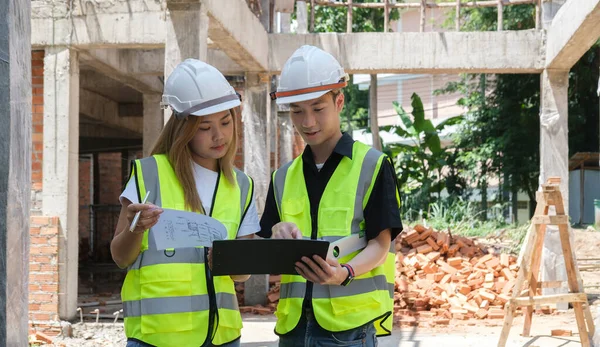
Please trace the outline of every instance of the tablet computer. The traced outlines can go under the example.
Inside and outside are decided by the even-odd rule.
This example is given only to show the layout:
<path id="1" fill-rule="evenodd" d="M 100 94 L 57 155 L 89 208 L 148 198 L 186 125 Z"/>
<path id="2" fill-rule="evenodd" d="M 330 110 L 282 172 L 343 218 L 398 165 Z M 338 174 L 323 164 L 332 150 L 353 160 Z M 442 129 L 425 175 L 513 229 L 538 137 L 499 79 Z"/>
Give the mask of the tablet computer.
<path id="1" fill-rule="evenodd" d="M 304 256 L 310 257 L 318 255 L 326 259 L 330 242 L 321 240 L 289 239 L 241 239 L 237 240 L 213 240 L 212 257 L 212 274 L 217 276 L 222 275 L 267 274 L 279 275 L 284 274 L 297 275 L 294 264 Z"/>

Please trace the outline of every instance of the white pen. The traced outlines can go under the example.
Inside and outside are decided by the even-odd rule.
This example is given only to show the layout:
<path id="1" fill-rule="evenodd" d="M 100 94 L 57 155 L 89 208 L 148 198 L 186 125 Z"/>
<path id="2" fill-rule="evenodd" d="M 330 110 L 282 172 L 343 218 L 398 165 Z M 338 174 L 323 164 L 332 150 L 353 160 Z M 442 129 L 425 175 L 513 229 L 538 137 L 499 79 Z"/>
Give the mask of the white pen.
<path id="1" fill-rule="evenodd" d="M 135 215 L 131 225 L 129 229 L 130 232 L 133 232 L 136 227 L 140 217 L 142 211 L 138 211 Z M 150 191 L 147 191 L 147 192 L 142 202 L 142 204 L 145 204 L 149 196 Z"/>

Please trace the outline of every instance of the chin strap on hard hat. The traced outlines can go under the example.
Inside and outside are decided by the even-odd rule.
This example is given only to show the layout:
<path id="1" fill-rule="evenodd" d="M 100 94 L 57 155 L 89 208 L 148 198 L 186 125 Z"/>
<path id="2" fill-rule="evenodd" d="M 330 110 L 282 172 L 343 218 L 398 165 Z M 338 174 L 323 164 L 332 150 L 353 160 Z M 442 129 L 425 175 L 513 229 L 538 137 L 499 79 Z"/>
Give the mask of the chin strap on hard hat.
<path id="1" fill-rule="evenodd" d="M 313 87 L 306 88 L 288 91 L 278 92 L 274 92 L 270 93 L 271 100 L 276 100 L 277 98 L 286 97 L 304 94 L 327 90 L 332 90 L 342 88 L 347 86 L 347 82 L 343 80 L 341 82 Z"/>

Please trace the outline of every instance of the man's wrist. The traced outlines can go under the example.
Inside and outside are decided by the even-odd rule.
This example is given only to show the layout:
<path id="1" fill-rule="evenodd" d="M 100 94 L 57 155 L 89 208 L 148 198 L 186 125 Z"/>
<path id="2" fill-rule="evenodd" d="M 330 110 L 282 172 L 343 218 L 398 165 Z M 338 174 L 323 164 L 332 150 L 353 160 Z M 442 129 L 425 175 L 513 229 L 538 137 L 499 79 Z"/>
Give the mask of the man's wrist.
<path id="1" fill-rule="evenodd" d="M 348 273 L 346 277 L 340 284 L 340 285 L 345 286 L 349 284 L 354 279 L 355 275 L 354 270 L 351 265 L 347 264 L 340 265 L 346 269 Z"/>

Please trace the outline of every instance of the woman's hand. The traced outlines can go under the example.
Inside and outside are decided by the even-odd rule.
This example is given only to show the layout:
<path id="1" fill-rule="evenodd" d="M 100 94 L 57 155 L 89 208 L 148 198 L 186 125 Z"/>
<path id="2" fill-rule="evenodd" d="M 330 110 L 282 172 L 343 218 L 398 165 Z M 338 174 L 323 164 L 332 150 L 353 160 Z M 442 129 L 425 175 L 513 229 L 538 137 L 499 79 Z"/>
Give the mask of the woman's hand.
<path id="1" fill-rule="evenodd" d="M 141 215 L 135 228 L 132 232 L 138 234 L 142 233 L 153 226 L 159 221 L 159 215 L 164 211 L 159 207 L 152 204 L 137 204 L 131 203 L 127 208 L 127 213 L 128 229 L 133 221 L 137 212 L 141 211 Z"/>

